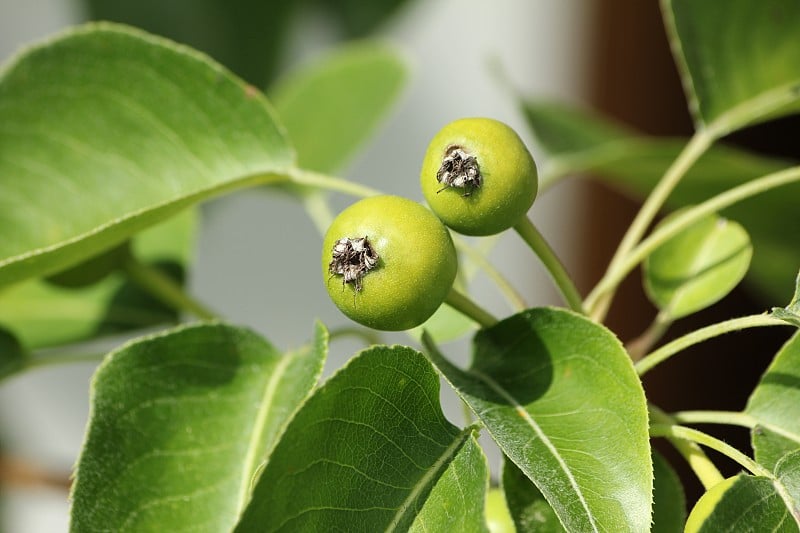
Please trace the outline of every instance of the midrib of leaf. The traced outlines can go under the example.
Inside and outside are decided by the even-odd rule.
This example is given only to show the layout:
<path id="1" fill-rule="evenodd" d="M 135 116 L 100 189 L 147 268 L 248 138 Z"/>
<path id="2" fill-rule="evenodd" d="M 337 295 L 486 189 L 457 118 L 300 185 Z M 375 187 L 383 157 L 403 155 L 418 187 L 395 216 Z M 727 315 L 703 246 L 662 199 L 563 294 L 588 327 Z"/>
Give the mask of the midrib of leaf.
<path id="1" fill-rule="evenodd" d="M 793 497 L 791 496 L 782 482 L 776 475 L 772 480 L 773 486 L 786 507 L 789 515 L 793 518 L 796 524 L 800 529 L 800 509 L 796 508 L 796 503 Z"/>
<path id="2" fill-rule="evenodd" d="M 586 501 L 582 492 L 569 467 L 564 461 L 557 449 L 524 407 L 516 401 L 516 399 L 490 377 L 479 371 L 471 370 L 471 373 L 482 380 L 494 391 L 502 397 L 514 408 L 517 413 L 535 432 L 540 439 L 551 453 L 565 474 L 570 484 L 577 495 L 582 506 L 586 512 L 587 517 L 592 527 L 593 531 L 599 531 L 593 515 Z"/>
<path id="3" fill-rule="evenodd" d="M 474 429 L 473 427 L 467 427 L 461 431 L 458 437 L 447 447 L 434 464 L 425 473 L 415 485 L 409 494 L 398 509 L 392 521 L 385 530 L 387 533 L 396 531 L 399 525 L 406 516 L 412 504 L 421 493 L 424 490 L 436 481 L 447 464 L 449 464 L 472 433 Z"/>
<path id="4" fill-rule="evenodd" d="M 243 468 L 237 508 L 237 517 L 240 517 L 248 501 L 253 481 L 252 477 L 260 461 L 264 459 L 258 455 L 259 444 L 262 440 L 269 412 L 280 380 L 294 356 L 287 353 L 282 356 L 278 364 L 273 371 L 265 387 L 259 408 L 256 414 L 256 421 L 252 431 L 248 446 Z"/>

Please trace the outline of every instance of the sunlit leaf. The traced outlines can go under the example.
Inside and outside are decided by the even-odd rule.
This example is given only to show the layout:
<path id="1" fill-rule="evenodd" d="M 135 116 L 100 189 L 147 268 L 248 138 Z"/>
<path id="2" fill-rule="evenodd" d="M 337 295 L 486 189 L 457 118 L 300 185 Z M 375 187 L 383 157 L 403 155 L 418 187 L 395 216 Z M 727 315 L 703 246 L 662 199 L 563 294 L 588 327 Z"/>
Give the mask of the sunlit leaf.
<path id="1" fill-rule="evenodd" d="M 676 319 L 696 312 L 718 301 L 730 292 L 743 278 L 747 272 L 752 254 L 752 248 L 747 232 L 738 224 L 715 215 L 709 215 L 667 241 L 654 251 L 644 262 L 644 284 L 648 297 L 669 319 Z"/>
<path id="2" fill-rule="evenodd" d="M 543 308 L 524 311 L 476 334 L 474 362 L 468 371 L 461 370 L 447 361 L 428 340 L 429 356 L 452 386 L 477 415 L 506 455 L 536 484 L 567 530 L 595 531 L 604 530 L 646 530 L 650 527 L 653 476 L 648 431 L 648 419 L 643 390 L 628 356 L 619 341 L 605 328 L 581 316 L 562 309 Z"/>
<path id="3" fill-rule="evenodd" d="M 687 94 L 690 109 L 699 127 L 713 129 L 717 137 L 744 126 L 800 110 L 800 48 L 797 44 L 797 36 L 800 32 L 800 4 L 794 0 L 766 0 L 758 3 L 748 0 L 665 0 L 663 10 L 668 32 Z"/>
<path id="4" fill-rule="evenodd" d="M 92 409 L 87 436 L 77 468 L 72 497 L 72 531 L 230 531 L 249 498 L 252 480 L 291 417 L 310 392 L 319 377 L 327 350 L 327 332 L 318 325 L 312 346 L 283 356 L 252 331 L 224 325 L 195 325 L 135 341 L 110 354 L 94 376 L 92 391 Z"/>
<path id="5" fill-rule="evenodd" d="M 361 145 L 365 143 L 396 100 L 406 77 L 405 66 L 395 51 L 384 45 L 364 42 L 343 47 L 309 65 L 290 74 L 269 91 L 279 116 L 297 152 L 298 164 L 302 168 L 328 173 L 339 171 Z"/>
<path id="6" fill-rule="evenodd" d="M 406 347 L 374 346 L 354 358 L 315 393 L 293 419 L 264 469 L 254 490 L 252 499 L 236 530 L 241 532 L 312 531 L 485 531 L 483 500 L 489 479 L 485 459 L 473 436 L 471 427 L 461 431 L 446 420 L 439 404 L 439 381 L 429 362 L 418 352 Z"/>
<path id="7" fill-rule="evenodd" d="M 756 460 L 765 467 L 772 469 L 785 453 L 794 449 L 800 448 L 800 334 L 795 334 L 780 350 L 754 390 L 748 401 L 745 411 L 759 423 L 752 432 L 752 440 Z"/>
<path id="8" fill-rule="evenodd" d="M 3 71 L 0 85 L 0 228 L 4 229 L 0 247 L 0 287 L 19 280 L 55 273 L 121 243 L 139 231 L 173 215 L 193 203 L 235 188 L 275 179 L 292 166 L 293 153 L 263 96 L 200 54 L 136 30 L 109 24 L 91 24 L 71 31 L 21 54 Z"/>

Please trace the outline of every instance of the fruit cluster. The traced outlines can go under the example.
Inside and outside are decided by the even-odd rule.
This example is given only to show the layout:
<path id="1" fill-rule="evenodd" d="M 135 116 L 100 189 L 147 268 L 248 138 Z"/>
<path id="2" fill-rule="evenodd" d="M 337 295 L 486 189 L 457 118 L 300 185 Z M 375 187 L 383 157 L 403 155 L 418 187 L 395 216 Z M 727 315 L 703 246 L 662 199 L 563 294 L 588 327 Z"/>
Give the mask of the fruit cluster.
<path id="1" fill-rule="evenodd" d="M 427 320 L 449 295 L 457 272 L 457 254 L 447 227 L 461 234 L 479 236 L 496 234 L 515 225 L 529 211 L 537 192 L 537 173 L 534 161 L 520 137 L 508 126 L 495 120 L 483 118 L 468 118 L 450 123 L 434 136 L 425 155 L 420 176 L 421 189 L 431 210 L 411 200 L 394 196 L 380 196 L 363 199 L 341 212 L 332 223 L 324 238 L 322 254 L 322 268 L 328 292 L 335 305 L 352 320 L 378 330 L 403 330 L 415 327 Z"/>

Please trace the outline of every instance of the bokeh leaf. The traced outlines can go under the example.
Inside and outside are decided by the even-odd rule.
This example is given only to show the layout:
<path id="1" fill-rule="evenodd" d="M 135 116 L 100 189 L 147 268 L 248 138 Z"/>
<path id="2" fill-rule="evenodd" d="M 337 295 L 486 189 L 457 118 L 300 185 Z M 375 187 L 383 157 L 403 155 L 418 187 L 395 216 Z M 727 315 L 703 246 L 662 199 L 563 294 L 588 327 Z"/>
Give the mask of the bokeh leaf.
<path id="1" fill-rule="evenodd" d="M 297 152 L 298 165 L 305 169 L 328 173 L 339 171 L 361 145 L 368 140 L 378 124 L 395 102 L 406 79 L 406 68 L 396 52 L 388 46 L 368 42 L 344 46 L 283 78 L 269 92 L 282 123 Z"/>
<path id="2" fill-rule="evenodd" d="M 423 355 L 409 348 L 376 346 L 360 353 L 318 390 L 294 418 L 272 455 L 256 485 L 251 501 L 236 531 L 406 531 L 485 531 L 483 498 L 487 489 L 488 475 L 485 459 L 473 436 L 473 429 L 459 430 L 445 419 L 439 404 L 439 378 Z"/>
<path id="3" fill-rule="evenodd" d="M 475 355 L 470 370 L 464 371 L 452 365 L 427 341 L 429 357 L 462 398 L 476 414 L 506 455 L 534 482 L 550 504 L 566 529 L 571 531 L 630 530 L 648 530 L 651 522 L 652 469 L 646 404 L 641 384 L 622 345 L 607 329 L 581 316 L 563 309 L 540 308 L 522 312 L 478 333 L 475 338 Z"/>
<path id="4" fill-rule="evenodd" d="M 16 334 L 25 347 L 33 349 L 88 339 L 177 321 L 178 313 L 154 298 L 129 280 L 122 271 L 114 270 L 91 285 L 72 287 L 55 284 L 48 280 L 32 279 L 14 285 L 0 292 L 0 323 Z M 187 211 L 138 234 L 133 240 L 130 251 L 139 261 L 161 270 L 180 284 L 184 279 L 186 270 L 191 259 L 196 226 L 196 216 L 193 210 Z M 82 263 L 72 269 L 81 269 Z"/>
<path id="5" fill-rule="evenodd" d="M 128 24 L 190 46 L 206 53 L 249 82 L 262 88 L 274 74 L 286 43 L 292 20 L 302 5 L 299 0 L 173 0 L 168 3 L 157 0 L 139 0 L 135 2 L 120 2 L 116 0 L 86 0 L 92 19 Z"/>
<path id="6" fill-rule="evenodd" d="M 528 122 L 548 157 L 542 168 L 542 181 L 551 183 L 568 175 L 587 172 L 642 198 L 651 190 L 686 144 L 686 139 L 643 137 L 602 117 L 550 102 L 530 102 L 524 108 Z M 753 201 L 742 202 L 724 210 L 721 214 L 738 222 L 746 228 L 757 251 L 753 257 L 748 279 L 770 304 L 784 299 L 786 287 L 795 277 L 800 260 L 800 250 L 794 236 L 800 234 L 800 217 L 796 216 L 796 198 L 800 197 L 800 185 L 791 185 L 761 194 Z M 700 203 L 713 196 L 758 177 L 790 167 L 792 163 L 761 156 L 716 143 L 692 167 L 667 201 L 667 206 L 672 209 Z"/>
<path id="7" fill-rule="evenodd" d="M 723 481 L 701 497 L 690 514 L 685 529 L 686 533 L 714 533 L 722 531 L 740 532 L 749 531 L 769 531 L 787 533 L 799 531 L 797 519 L 793 516 L 776 485 L 776 481 L 765 477 L 756 477 L 743 474 Z"/>
<path id="8" fill-rule="evenodd" d="M 689 106 L 698 127 L 712 130 L 715 137 L 745 126 L 800 110 L 800 48 L 797 44 L 797 36 L 800 32 L 800 5 L 794 0 L 771 0 L 760 2 L 745 0 L 665 0 L 663 4 L 664 18 L 689 102 Z"/>
<path id="9" fill-rule="evenodd" d="M 752 431 L 752 440 L 756 461 L 771 470 L 787 451 L 800 448 L 800 334 L 795 334 L 780 350 L 752 393 L 746 405 L 745 412 L 752 416 L 758 424 Z"/>
<path id="10" fill-rule="evenodd" d="M 0 328 L 0 380 L 1 380 L 13 374 L 23 368 L 29 355 L 25 351 L 17 338 L 7 330 Z"/>
<path id="11" fill-rule="evenodd" d="M 752 247 L 747 232 L 737 223 L 715 215 L 709 215 L 667 241 L 646 258 L 643 266 L 645 290 L 649 298 L 668 319 L 677 319 L 701 310 L 723 298 L 742 280 L 748 269 L 752 255 Z"/>
<path id="12" fill-rule="evenodd" d="M 653 526 L 650 533 L 679 533 L 683 531 L 686 517 L 686 503 L 682 483 L 678 476 L 671 466 L 659 453 L 653 450 L 654 482 Z"/>
<path id="13" fill-rule="evenodd" d="M 73 486 L 72 531 L 123 530 L 149 531 L 230 530 L 249 499 L 253 477 L 276 442 L 289 419 L 311 391 L 319 377 L 327 351 L 327 332 L 318 324 L 312 346 L 283 356 L 252 331 L 219 324 L 187 326 L 132 342 L 107 356 L 93 379 L 91 418 Z"/>
<path id="14" fill-rule="evenodd" d="M 293 153 L 261 94 L 200 54 L 136 30 L 105 23 L 86 25 L 24 52 L 0 76 L 0 228 L 4 228 L 4 239 L 0 240 L 0 285 L 57 272 L 106 250 L 196 202 L 231 189 L 275 179 L 292 166 Z"/>

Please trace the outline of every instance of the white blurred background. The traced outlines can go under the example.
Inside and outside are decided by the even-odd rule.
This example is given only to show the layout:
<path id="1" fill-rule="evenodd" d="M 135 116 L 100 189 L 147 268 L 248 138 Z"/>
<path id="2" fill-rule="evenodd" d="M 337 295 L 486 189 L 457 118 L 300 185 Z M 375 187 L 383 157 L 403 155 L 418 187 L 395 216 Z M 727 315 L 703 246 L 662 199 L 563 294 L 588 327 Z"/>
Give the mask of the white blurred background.
<path id="1" fill-rule="evenodd" d="M 538 153 L 506 81 L 498 79 L 491 64 L 499 64 L 515 90 L 532 97 L 574 101 L 585 100 L 591 4 L 580 0 L 537 2 L 526 0 L 430 0 L 411 2 L 379 34 L 400 48 L 413 68 L 408 86 L 389 118 L 344 175 L 388 192 L 420 200 L 418 170 L 426 145 L 435 132 L 448 121 L 465 116 L 488 116 L 507 122 L 518 130 L 537 158 Z M 348 323 L 329 302 L 319 278 L 319 235 L 298 205 L 284 197 L 238 192 L 205 206 L 196 264 L 190 274 L 192 291 L 231 322 L 251 326 L 280 347 L 296 347 L 309 337 L 315 317 L 332 327 Z M 6 453 L 54 473 L 69 473 L 80 449 L 88 410 L 88 384 L 94 366 L 84 364 L 32 371 L 0 383 L 0 434 Z M 65 0 L 0 0 L 0 56 L 5 62 L 19 47 L 86 18 L 81 3 Z M 60 532 L 68 529 L 68 503 L 66 490 L 29 486 L 5 487 L 0 530 L 16 533 Z M 582 210 L 580 189 L 565 182 L 538 199 L 530 215 L 572 272 L 577 266 L 576 238 Z M 547 277 L 515 234 L 501 236 L 491 256 L 492 262 L 512 280 L 532 306 L 559 302 Z M 323 18 L 311 14 L 294 27 L 285 64 L 309 58 L 329 43 L 333 35 Z M 493 287 L 479 279 L 471 291 L 477 300 L 499 316 L 511 312 Z M 334 344 L 326 373 L 339 367 L 361 345 L 342 340 Z M 448 354 L 461 363 L 468 358 L 466 343 L 445 346 Z M 460 423 L 457 402 L 448 396 L 445 409 L 454 423 Z M 388 341 L 411 342 L 401 334 L 386 337 Z M 273 253 L 277 246 L 282 251 L 278 260 Z M 337 209 L 350 200 L 339 198 Z M 493 469 L 499 457 L 490 457 Z"/>

